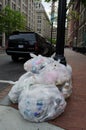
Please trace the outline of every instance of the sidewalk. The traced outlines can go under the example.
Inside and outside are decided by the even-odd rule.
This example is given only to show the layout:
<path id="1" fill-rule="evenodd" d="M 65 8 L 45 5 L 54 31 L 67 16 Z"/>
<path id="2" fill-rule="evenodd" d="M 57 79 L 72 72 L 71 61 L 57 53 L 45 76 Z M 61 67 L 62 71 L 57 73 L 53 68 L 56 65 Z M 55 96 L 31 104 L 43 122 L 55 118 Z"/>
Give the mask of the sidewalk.
<path id="1" fill-rule="evenodd" d="M 72 66 L 73 72 L 73 92 L 70 98 L 68 99 L 67 100 L 67 106 L 63 114 L 57 118 L 53 120 L 48 122 L 48 123 L 58 126 L 66 130 L 86 130 L 86 67 L 85 69 L 86 65 L 86 56 L 83 55 L 79 53 L 77 53 L 69 49 L 65 49 L 65 56 L 68 64 Z M 9 87 L 4 90 L 4 91 L 0 92 L 0 99 L 3 99 L 7 94 L 11 88 L 11 86 L 7 86 Z M 17 104 L 15 105 L 11 103 L 9 106 L 11 106 L 11 108 L 16 108 L 17 110 Z M 58 128 L 57 126 L 57 130 L 58 130 Z M 51 127 L 53 128 L 55 127 Z M 41 130 L 40 128 L 39 130 Z M 52 130 L 54 129 L 50 129 Z M 44 128 L 45 130 L 45 127 Z"/>
<path id="2" fill-rule="evenodd" d="M 32 121 L 32 123 L 28 121 L 23 119 L 20 114 L 19 111 L 11 107 L 1 106 L 0 107 L 0 130 L 65 130 L 63 129 L 62 129 L 56 126 L 46 122 L 40 123 L 33 123 Z"/>
<path id="3" fill-rule="evenodd" d="M 67 60 L 67 63 L 71 65 L 73 70 L 73 92 L 71 96 L 67 101 L 67 106 L 64 113 L 59 117 L 52 121 L 49 122 L 51 123 L 66 129 L 67 130 L 86 130 L 86 56 L 83 55 L 79 53 L 77 53 L 71 50 L 67 49 L 65 51 L 65 56 Z"/>

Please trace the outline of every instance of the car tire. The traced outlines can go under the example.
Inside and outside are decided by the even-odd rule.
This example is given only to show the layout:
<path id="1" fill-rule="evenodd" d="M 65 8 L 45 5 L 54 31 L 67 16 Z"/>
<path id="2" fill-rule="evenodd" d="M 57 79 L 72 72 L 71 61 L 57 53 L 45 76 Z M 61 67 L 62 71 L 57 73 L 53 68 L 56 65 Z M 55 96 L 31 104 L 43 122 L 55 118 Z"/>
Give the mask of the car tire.
<path id="1" fill-rule="evenodd" d="M 12 55 L 11 57 L 14 62 L 17 62 L 19 58 L 19 57 Z"/>

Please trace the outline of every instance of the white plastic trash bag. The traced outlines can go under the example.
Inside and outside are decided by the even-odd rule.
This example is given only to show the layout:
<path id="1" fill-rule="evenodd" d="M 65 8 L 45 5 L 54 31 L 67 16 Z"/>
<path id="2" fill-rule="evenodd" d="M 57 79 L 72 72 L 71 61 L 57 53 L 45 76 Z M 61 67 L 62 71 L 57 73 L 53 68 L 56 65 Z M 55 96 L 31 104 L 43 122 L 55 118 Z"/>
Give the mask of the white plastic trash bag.
<path id="1" fill-rule="evenodd" d="M 56 85 L 62 85 L 66 82 L 70 81 L 71 77 L 71 73 L 70 75 L 69 71 L 66 66 L 63 65 L 56 61 L 53 62 L 49 64 L 41 70 L 38 76 L 40 78 L 38 79 L 41 83 L 46 84 L 53 84 L 54 83 Z"/>
<path id="2" fill-rule="evenodd" d="M 35 76 L 35 79 L 37 83 L 44 84 L 55 84 L 61 92 L 63 95 L 65 99 L 69 97 L 70 97 L 70 96 L 72 92 L 72 69 L 70 65 L 65 66 L 56 61 L 53 62 L 43 68 L 38 75 Z"/>
<path id="3" fill-rule="evenodd" d="M 14 103 L 18 103 L 18 99 L 20 95 L 20 94 L 26 86 L 30 86 L 28 85 L 35 82 L 34 81 L 33 82 L 34 78 L 32 79 L 29 77 L 33 76 L 33 73 L 29 72 L 28 72 L 24 74 L 23 74 L 15 84 L 14 86 L 13 84 L 13 86 L 9 93 L 8 94 L 10 100 Z"/>
<path id="4" fill-rule="evenodd" d="M 54 61 L 54 59 L 53 58 L 49 58 L 39 55 L 37 56 L 35 56 L 29 60 L 24 63 L 24 69 L 27 71 L 32 71 L 34 73 L 40 73 L 38 72 L 48 64 Z"/>
<path id="5" fill-rule="evenodd" d="M 64 97 L 64 98 L 68 98 L 71 95 L 72 91 L 72 85 L 71 81 L 72 71 L 71 67 L 67 65 L 67 67 L 63 65 L 56 61 L 53 62 L 48 64 L 42 69 L 41 69 L 39 74 L 34 73 L 30 72 L 28 72 L 22 75 L 17 82 L 13 86 L 8 95 L 9 95 L 10 100 L 14 103 L 17 103 L 18 101 L 19 96 L 23 90 L 25 88 L 30 85 L 39 84 L 55 84 L 59 89 L 62 93 Z"/>
<path id="6" fill-rule="evenodd" d="M 35 84 L 25 88 L 22 92 L 19 98 L 19 102 L 18 104 L 19 110 L 21 114 L 24 118 L 25 119 L 26 119 L 33 122 L 41 122 L 49 120 L 59 116 L 63 111 L 64 113 L 64 110 L 66 106 L 66 104 L 65 100 L 63 96 L 56 86 L 52 84 L 50 85 L 36 84 L 35 86 Z"/>

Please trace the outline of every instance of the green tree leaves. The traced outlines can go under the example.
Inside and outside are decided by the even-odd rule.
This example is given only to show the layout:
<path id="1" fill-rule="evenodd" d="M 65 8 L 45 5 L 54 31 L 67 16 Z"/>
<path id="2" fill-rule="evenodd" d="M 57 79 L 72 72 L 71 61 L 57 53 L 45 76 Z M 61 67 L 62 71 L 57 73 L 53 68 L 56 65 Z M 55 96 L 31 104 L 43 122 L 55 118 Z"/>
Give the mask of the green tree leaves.
<path id="1" fill-rule="evenodd" d="M 26 26 L 26 19 L 19 11 L 15 11 L 9 8 L 11 7 L 7 6 L 0 12 L 0 32 L 4 32 L 8 35 L 12 32 L 16 30 L 24 30 Z"/>
<path id="2" fill-rule="evenodd" d="M 74 20 L 79 20 L 80 15 L 79 12 L 75 11 L 76 10 L 71 10 L 67 16 L 67 19 L 69 20 L 76 19 Z"/>

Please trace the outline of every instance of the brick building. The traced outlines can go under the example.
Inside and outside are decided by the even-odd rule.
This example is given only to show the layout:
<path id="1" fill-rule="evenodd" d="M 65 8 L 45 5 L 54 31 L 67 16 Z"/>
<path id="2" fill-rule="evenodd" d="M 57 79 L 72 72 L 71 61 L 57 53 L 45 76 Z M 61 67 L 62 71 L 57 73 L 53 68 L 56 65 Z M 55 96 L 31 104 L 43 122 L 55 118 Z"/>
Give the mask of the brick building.
<path id="1" fill-rule="evenodd" d="M 86 49 L 86 9 L 84 5 L 82 4 L 80 0 L 75 1 L 73 0 L 72 0 L 69 2 L 73 4 L 70 4 L 69 13 L 69 18 L 70 16 L 68 23 L 68 44 L 74 48 L 72 49 L 74 49 L 78 51 L 84 50 L 85 47 Z"/>

